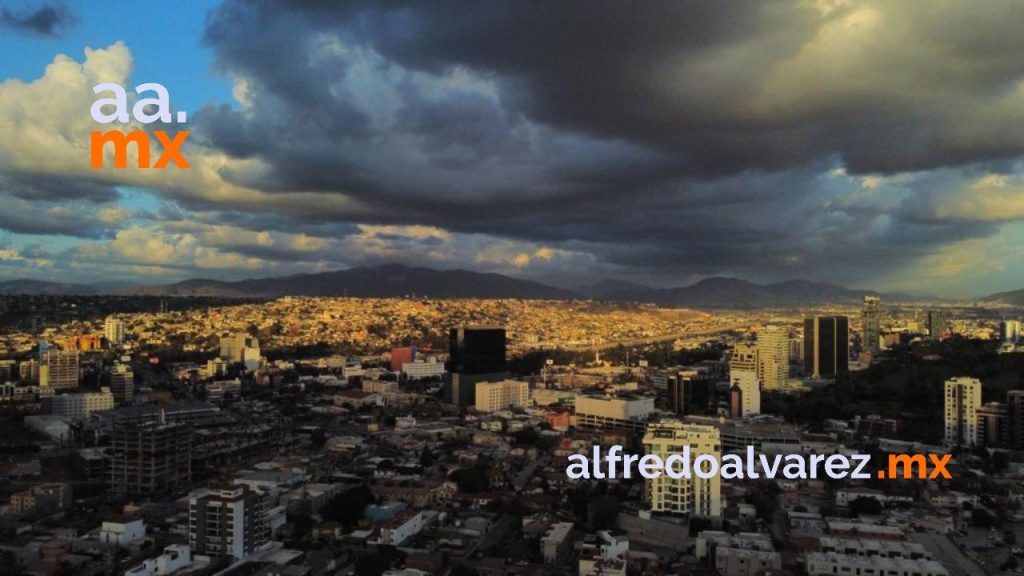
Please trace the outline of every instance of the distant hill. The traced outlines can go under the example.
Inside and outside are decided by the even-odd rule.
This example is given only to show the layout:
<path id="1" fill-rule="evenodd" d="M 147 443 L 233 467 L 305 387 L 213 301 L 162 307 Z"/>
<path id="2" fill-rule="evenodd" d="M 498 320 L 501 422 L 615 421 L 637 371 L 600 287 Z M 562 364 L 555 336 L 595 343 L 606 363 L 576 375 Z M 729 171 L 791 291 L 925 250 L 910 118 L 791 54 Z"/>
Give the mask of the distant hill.
<path id="1" fill-rule="evenodd" d="M 434 298 L 509 298 L 562 300 L 584 298 L 612 301 L 654 303 L 663 306 L 698 308 L 745 308 L 857 303 L 866 295 L 878 295 L 889 301 L 907 301 L 915 298 L 904 294 L 881 294 L 871 291 L 849 289 L 838 285 L 797 280 L 761 285 L 737 278 L 721 277 L 708 278 L 688 286 L 668 288 L 653 288 L 626 281 L 610 280 L 580 287 L 572 291 L 493 273 L 481 273 L 464 270 L 438 270 L 394 264 L 387 264 L 327 272 L 231 281 L 207 279 L 191 279 L 167 285 L 134 285 L 111 283 L 89 285 L 56 283 L 33 280 L 14 280 L 0 283 L 0 294 L 46 294 L 50 295 L 105 294 L 165 296 L 245 297 L 318 296 L 397 297 L 412 295 Z M 1024 290 L 990 297 L 1017 298 L 1018 305 L 1024 305 Z"/>
<path id="2" fill-rule="evenodd" d="M 997 306 L 1024 307 L 1024 289 L 997 293 L 986 297 L 979 301 L 979 304 L 989 306 Z"/>
<path id="3" fill-rule="evenodd" d="M 339 271 L 245 280 L 231 282 L 203 279 L 195 279 L 162 286 L 134 287 L 130 292 L 138 294 L 178 296 L 253 296 L 257 297 L 308 296 L 394 297 L 414 294 L 434 298 L 512 298 L 535 299 L 569 299 L 577 297 L 575 293 L 534 282 L 491 273 L 480 273 L 463 270 L 437 270 L 393 264 L 378 266 L 353 268 Z"/>
<path id="4" fill-rule="evenodd" d="M 762 285 L 740 279 L 727 277 L 711 277 L 689 286 L 663 289 L 653 289 L 619 293 L 616 298 L 657 303 L 663 306 L 674 306 L 698 308 L 752 308 L 759 307 L 812 305 L 834 303 L 855 303 L 861 301 L 865 295 L 875 295 L 888 299 L 907 300 L 905 295 L 886 295 L 871 291 L 849 289 L 838 285 L 798 280 Z"/>
<path id="5" fill-rule="evenodd" d="M 584 297 L 598 299 L 616 299 L 620 294 L 634 293 L 652 290 L 652 288 L 647 286 L 632 282 L 612 279 L 613 280 L 604 280 L 593 284 L 576 287 L 573 291 Z"/>
<path id="6" fill-rule="evenodd" d="M 0 295 L 46 295 L 55 296 L 70 295 L 93 294 L 98 293 L 95 288 L 87 285 L 70 283 L 61 283 L 27 279 L 17 279 L 0 282 Z"/>

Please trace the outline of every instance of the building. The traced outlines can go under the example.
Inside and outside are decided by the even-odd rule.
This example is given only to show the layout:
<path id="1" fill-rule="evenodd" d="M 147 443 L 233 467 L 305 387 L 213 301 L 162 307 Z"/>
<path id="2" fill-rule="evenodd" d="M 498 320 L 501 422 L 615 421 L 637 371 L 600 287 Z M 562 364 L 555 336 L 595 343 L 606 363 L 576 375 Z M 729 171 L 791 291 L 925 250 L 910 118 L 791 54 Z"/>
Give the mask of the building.
<path id="1" fill-rule="evenodd" d="M 757 334 L 757 377 L 765 390 L 777 390 L 785 387 L 789 376 L 789 336 L 788 331 L 778 326 L 768 326 Z"/>
<path id="2" fill-rule="evenodd" d="M 260 359 L 260 347 L 259 340 L 256 338 L 244 333 L 238 333 L 233 335 L 222 337 L 220 340 L 220 352 L 219 357 L 229 363 L 244 363 L 247 369 L 255 369 L 259 367 Z"/>
<path id="3" fill-rule="evenodd" d="M 48 406 L 49 414 L 62 417 L 71 420 L 86 420 L 93 412 L 112 409 L 114 405 L 114 398 L 109 388 L 103 388 L 99 393 L 62 394 L 44 398 L 44 406 Z"/>
<path id="4" fill-rule="evenodd" d="M 266 518 L 264 497 L 242 484 L 226 488 L 213 489 L 205 488 L 189 493 L 189 547 L 198 554 L 232 557 L 237 560 L 250 554 L 268 541 L 270 536 Z"/>
<path id="5" fill-rule="evenodd" d="M 382 523 L 379 527 L 379 544 L 395 546 L 399 546 L 404 542 L 421 531 L 425 524 L 425 519 L 423 511 L 419 510 L 404 510 Z"/>
<path id="6" fill-rule="evenodd" d="M 100 528 L 99 537 L 100 542 L 119 546 L 125 546 L 144 538 L 146 534 L 146 529 L 143 519 L 138 518 L 136 519 L 125 519 L 118 521 L 103 521 Z"/>
<path id="7" fill-rule="evenodd" d="M 944 310 L 927 310 L 927 325 L 928 335 L 933 339 L 940 339 L 946 335 L 948 324 L 948 318 Z"/>
<path id="8" fill-rule="evenodd" d="M 976 412 L 977 422 L 977 445 L 987 447 L 1004 447 L 1009 445 L 1009 433 L 1007 405 L 997 402 L 990 402 L 979 407 Z"/>
<path id="9" fill-rule="evenodd" d="M 125 341 L 125 323 L 121 320 L 112 316 L 108 316 L 104 322 L 104 336 L 110 346 L 119 346 Z"/>
<path id="10" fill-rule="evenodd" d="M 689 369 L 685 369 L 668 376 L 667 381 L 668 396 L 670 410 L 678 414 L 701 414 L 707 411 L 711 396 L 710 391 L 711 381 L 702 371 Z"/>
<path id="11" fill-rule="evenodd" d="M 390 365 L 392 371 L 398 371 L 402 370 L 404 364 L 414 362 L 415 358 L 415 347 L 392 348 L 390 355 Z"/>
<path id="12" fill-rule="evenodd" d="M 717 572 L 723 576 L 755 576 L 781 570 L 782 566 L 781 556 L 774 548 L 769 535 L 760 533 L 742 533 L 732 534 L 716 531 L 703 531 L 698 534 L 695 550 L 698 560 L 713 562 Z"/>
<path id="13" fill-rule="evenodd" d="M 109 487 L 113 493 L 128 495 L 150 495 L 170 492 L 185 487 L 191 478 L 192 431 L 188 424 L 179 422 L 167 422 L 162 417 L 160 421 L 141 424 L 125 423 L 115 426 L 111 432 L 109 480 Z"/>
<path id="14" fill-rule="evenodd" d="M 445 364 L 437 361 L 435 357 L 431 356 L 424 359 L 417 359 L 411 362 L 404 363 L 401 368 L 402 372 L 410 379 L 420 379 L 434 377 L 442 377 L 445 373 Z"/>
<path id="15" fill-rule="evenodd" d="M 849 337 L 848 319 L 844 316 L 821 316 L 804 320 L 804 376 L 814 378 L 833 378 L 837 375 L 848 372 L 849 360 Z"/>
<path id="16" fill-rule="evenodd" d="M 142 563 L 126 571 L 124 576 L 167 576 L 187 567 L 192 563 L 190 546 L 182 544 L 173 544 L 165 547 L 162 554 L 154 558 L 147 559 Z"/>
<path id="17" fill-rule="evenodd" d="M 34 486 L 28 490 L 12 494 L 9 501 L 10 513 L 16 516 L 44 516 L 65 510 L 71 505 L 71 485 L 61 483 L 42 483 Z"/>
<path id="18" fill-rule="evenodd" d="M 977 412 L 981 405 L 981 395 L 982 385 L 979 379 L 965 377 L 958 377 L 945 381 L 945 443 L 949 446 L 978 446 L 978 425 Z"/>
<path id="19" fill-rule="evenodd" d="M 118 363 L 113 366 L 110 372 L 110 390 L 116 403 L 131 403 L 134 396 L 134 374 L 130 365 Z"/>
<path id="20" fill-rule="evenodd" d="M 99 351 L 102 347 L 102 338 L 98 335 L 76 335 L 65 340 L 63 344 L 64 349 L 68 350 L 89 351 Z"/>
<path id="21" fill-rule="evenodd" d="M 79 384 L 80 372 L 79 361 L 80 357 L 78 350 L 69 350 L 65 351 L 49 349 L 45 352 L 39 365 L 39 382 L 41 387 L 48 388 L 55 390 L 73 388 L 77 388 Z"/>
<path id="22" fill-rule="evenodd" d="M 730 383 L 734 389 L 730 395 L 736 399 L 733 411 L 735 417 L 752 415 L 760 413 L 760 394 L 761 382 L 758 375 L 761 363 L 759 346 L 750 344 L 737 344 L 730 359 Z"/>
<path id="23" fill-rule="evenodd" d="M 365 392 L 385 395 L 399 392 L 398 382 L 378 380 L 362 380 L 362 390 Z"/>
<path id="24" fill-rule="evenodd" d="M 619 397 L 588 395 L 577 395 L 574 402 L 577 428 L 594 430 L 619 428 L 639 432 L 646 428 L 647 420 L 651 414 L 655 412 L 655 402 L 653 397 L 633 396 Z"/>
<path id="25" fill-rule="evenodd" d="M 683 477 L 676 479 L 667 474 L 662 474 L 654 479 L 645 479 L 645 501 L 652 512 L 714 518 L 720 517 L 722 513 L 721 478 L 717 473 L 706 479 L 691 473 L 689 478 Z M 719 430 L 712 426 L 686 423 L 678 420 L 664 420 L 649 427 L 643 439 L 646 454 L 656 454 L 665 462 L 670 455 L 682 453 L 685 447 L 689 446 L 691 463 L 704 453 L 711 456 L 718 462 L 721 458 L 721 447 Z"/>
<path id="26" fill-rule="evenodd" d="M 509 375 L 506 369 L 506 334 L 504 328 L 463 328 L 451 328 L 449 335 L 449 358 L 446 369 L 449 374 L 446 390 L 446 399 L 451 403 L 461 406 L 475 406 L 475 388 L 478 383 L 501 381 L 507 379 Z"/>
<path id="27" fill-rule="evenodd" d="M 40 382 L 40 362 L 34 358 L 23 361 L 18 364 L 18 380 L 23 383 L 36 383 Z"/>
<path id="28" fill-rule="evenodd" d="M 542 557 L 545 564 L 554 565 L 559 565 L 564 563 L 572 552 L 573 546 L 573 540 L 574 524 L 569 522 L 553 523 L 540 541 Z"/>
<path id="29" fill-rule="evenodd" d="M 1017 320 L 1004 320 L 999 324 L 1000 334 L 1000 338 L 1003 342 L 1010 343 L 1016 343 L 1021 341 L 1021 322 Z"/>
<path id="30" fill-rule="evenodd" d="M 862 314 L 862 348 L 872 353 L 877 353 L 880 349 L 880 298 L 876 296 L 864 296 Z"/>
<path id="31" fill-rule="evenodd" d="M 845 574 L 867 576 L 949 576 L 948 570 L 938 561 L 927 559 L 894 558 L 879 556 L 865 556 L 820 552 L 808 552 L 805 557 L 805 568 L 808 576 L 833 576 L 837 574 Z"/>
<path id="32" fill-rule="evenodd" d="M 216 381 L 206 384 L 205 388 L 206 394 L 206 398 L 210 403 L 220 404 L 227 400 L 236 400 L 240 398 L 242 390 L 242 384 L 240 378 L 236 378 L 232 380 L 226 380 Z"/>
<path id="33" fill-rule="evenodd" d="M 530 402 L 529 387 L 528 382 L 513 380 L 503 380 L 499 382 L 481 382 L 476 385 L 476 401 L 475 406 L 477 411 L 486 412 L 492 412 L 515 407 L 523 408 L 528 407 Z"/>
<path id="34" fill-rule="evenodd" d="M 1007 406 L 1007 439 L 1010 447 L 1016 449 L 1020 449 L 1024 448 L 1024 390 L 1012 390 L 1007 392 L 1006 408 Z"/>

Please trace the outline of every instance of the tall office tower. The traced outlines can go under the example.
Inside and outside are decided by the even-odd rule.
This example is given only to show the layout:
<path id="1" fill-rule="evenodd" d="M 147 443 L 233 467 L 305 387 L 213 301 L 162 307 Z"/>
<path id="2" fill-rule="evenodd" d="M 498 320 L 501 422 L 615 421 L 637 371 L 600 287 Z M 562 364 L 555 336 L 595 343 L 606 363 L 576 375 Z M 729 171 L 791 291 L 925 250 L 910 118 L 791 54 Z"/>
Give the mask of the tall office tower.
<path id="1" fill-rule="evenodd" d="M 696 370 L 682 370 L 674 374 L 669 375 L 667 381 L 669 405 L 671 411 L 677 414 L 702 414 L 706 412 L 709 405 L 711 395 L 710 391 L 711 381 L 702 373 Z"/>
<path id="2" fill-rule="evenodd" d="M 109 315 L 105 320 L 104 325 L 104 335 L 110 346 L 117 346 L 123 343 L 125 339 L 125 323 L 120 319 Z"/>
<path id="3" fill-rule="evenodd" d="M 162 414 L 159 420 L 139 423 L 117 423 L 111 432 L 109 474 L 108 478 L 111 491 L 118 494 L 147 496 L 166 493 L 185 487 L 191 479 L 191 459 L 192 437 L 191 428 L 188 424 L 180 422 L 166 422 Z"/>
<path id="4" fill-rule="evenodd" d="M 990 402 L 979 407 L 976 412 L 977 424 L 977 445 L 987 447 L 1006 447 L 1009 441 L 1008 410 L 1005 404 L 997 402 Z"/>
<path id="5" fill-rule="evenodd" d="M 197 553 L 215 556 L 229 556 L 238 561 L 269 541 L 270 532 L 266 517 L 264 497 L 243 484 L 220 489 L 201 489 L 189 493 L 189 546 Z"/>
<path id="6" fill-rule="evenodd" d="M 130 403 L 134 395 L 134 374 L 129 364 L 118 364 L 114 365 L 110 373 L 110 389 L 116 403 Z"/>
<path id="7" fill-rule="evenodd" d="M 927 315 L 927 325 L 928 333 L 931 339 L 941 339 L 946 333 L 948 325 L 948 319 L 945 311 L 939 310 L 928 310 Z"/>
<path id="8" fill-rule="evenodd" d="M 804 375 L 816 378 L 831 378 L 848 371 L 849 359 L 849 346 L 848 319 L 844 316 L 821 316 L 804 320 Z"/>
<path id="9" fill-rule="evenodd" d="M 696 517 L 719 518 L 722 513 L 721 482 L 720 474 L 715 474 L 706 480 L 691 472 L 690 477 L 675 479 L 665 473 L 655 479 L 645 479 L 645 502 L 653 513 L 684 514 Z M 663 420 L 650 426 L 642 439 L 646 454 L 657 454 L 664 461 L 673 454 L 680 454 L 685 446 L 689 446 L 691 464 L 702 454 L 709 454 L 718 462 L 721 458 L 720 430 L 712 426 L 686 423 L 678 420 Z"/>
<path id="10" fill-rule="evenodd" d="M 976 446 L 978 442 L 977 410 L 981 407 L 982 387 L 980 380 L 968 377 L 957 377 L 946 381 L 945 386 L 945 443 L 949 446 Z"/>
<path id="11" fill-rule="evenodd" d="M 881 349 L 880 344 L 880 298 L 876 296 L 864 296 L 862 314 L 862 346 L 864 350 L 874 353 L 876 353 Z"/>
<path id="12" fill-rule="evenodd" d="M 446 398 L 451 403 L 463 406 L 472 406 L 476 404 L 475 392 L 476 384 L 480 382 L 496 382 L 508 379 L 509 375 L 506 369 L 506 334 L 504 328 L 475 328 L 461 327 L 451 329 L 449 335 L 449 357 L 446 368 L 449 373 L 446 389 Z"/>
<path id="13" fill-rule="evenodd" d="M 515 407 L 524 408 L 529 406 L 529 385 L 526 381 L 508 380 L 496 382 L 480 382 L 476 384 L 475 399 L 476 410 L 482 412 L 494 412 Z"/>
<path id="14" fill-rule="evenodd" d="M 80 374 L 79 357 L 79 352 L 75 350 L 62 351 L 54 349 L 49 349 L 45 353 L 39 368 L 39 382 L 41 387 L 57 390 L 78 387 Z"/>
<path id="15" fill-rule="evenodd" d="M 768 326 L 757 335 L 758 377 L 764 389 L 773 390 L 784 388 L 789 375 L 789 335 L 787 330 L 778 326 Z"/>
<path id="16" fill-rule="evenodd" d="M 1000 338 L 1003 342 L 1010 343 L 1015 343 L 1021 341 L 1021 322 L 1017 320 L 1004 320 L 999 324 L 1000 332 Z"/>
<path id="17" fill-rule="evenodd" d="M 1007 404 L 1007 417 L 1008 439 L 1009 445 L 1015 449 L 1024 449 L 1024 390 L 1012 390 L 1007 393 L 1006 406 Z"/>
<path id="18" fill-rule="evenodd" d="M 740 393 L 735 416 L 746 416 L 760 413 L 760 390 L 761 382 L 758 375 L 761 364 L 758 345 L 741 343 L 735 346 L 729 364 L 730 373 L 729 381 Z"/>
<path id="19" fill-rule="evenodd" d="M 253 361 L 259 363 L 260 349 L 259 339 L 244 333 L 238 333 L 220 338 L 220 358 L 229 363 L 244 363 L 248 364 Z"/>

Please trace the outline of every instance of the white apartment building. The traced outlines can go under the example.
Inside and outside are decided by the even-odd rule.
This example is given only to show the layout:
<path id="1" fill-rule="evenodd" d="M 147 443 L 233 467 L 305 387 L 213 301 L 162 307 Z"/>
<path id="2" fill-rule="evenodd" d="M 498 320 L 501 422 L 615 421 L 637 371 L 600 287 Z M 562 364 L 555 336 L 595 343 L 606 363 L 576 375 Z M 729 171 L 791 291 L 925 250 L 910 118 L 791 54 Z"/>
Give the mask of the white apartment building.
<path id="1" fill-rule="evenodd" d="M 99 537 L 101 543 L 124 546 L 141 539 L 145 537 L 146 531 L 143 519 L 134 519 L 122 522 L 112 521 L 102 521 Z"/>
<path id="2" fill-rule="evenodd" d="M 189 545 L 177 544 L 165 546 L 163 554 L 154 558 L 149 559 L 125 572 L 125 576 L 167 576 L 185 568 L 191 564 L 191 551 Z"/>
<path id="3" fill-rule="evenodd" d="M 60 389 L 77 388 L 79 384 L 80 373 L 79 360 L 79 352 L 75 350 L 62 351 L 58 350 L 49 350 L 44 354 L 39 366 L 39 382 L 41 387 L 56 390 Z"/>
<path id="4" fill-rule="evenodd" d="M 721 479 L 718 473 L 705 480 L 694 473 L 688 478 L 674 479 L 667 474 L 661 474 L 656 479 L 645 479 L 645 500 L 652 512 L 718 518 L 722 513 Z M 685 447 L 689 447 L 691 463 L 700 455 L 708 454 L 721 461 L 721 446 L 719 430 L 713 426 L 687 423 L 679 420 L 664 420 L 649 427 L 643 439 L 646 454 L 657 454 L 664 462 L 672 454 L 682 453 Z"/>
<path id="5" fill-rule="evenodd" d="M 949 446 L 975 446 L 978 441 L 978 428 L 976 412 L 981 406 L 981 397 L 982 385 L 979 379 L 967 377 L 956 377 L 946 381 L 945 386 L 945 444 Z"/>
<path id="6" fill-rule="evenodd" d="M 200 554 L 220 556 L 230 556 L 236 559 L 243 558 L 268 541 L 269 535 L 264 507 L 264 497 L 252 491 L 245 485 L 221 489 L 200 489 L 189 494 L 189 544 L 192 550 Z"/>
<path id="7" fill-rule="evenodd" d="M 44 399 L 50 405 L 50 415 L 59 416 L 71 420 L 86 420 L 92 412 L 112 409 L 114 405 L 114 397 L 108 388 L 103 388 L 100 392 L 94 393 L 63 394 Z"/>
<path id="8" fill-rule="evenodd" d="M 109 315 L 104 322 L 104 335 L 106 339 L 111 346 L 116 346 L 122 344 L 125 339 L 125 323 L 120 319 Z"/>
<path id="9" fill-rule="evenodd" d="M 608 396 L 578 395 L 574 399 L 576 424 L 578 428 L 590 429 L 623 428 L 635 431 L 641 431 L 646 428 L 647 420 L 651 414 L 655 412 L 654 397 L 642 396 L 612 397 Z"/>
<path id="10" fill-rule="evenodd" d="M 475 398 L 477 411 L 484 412 L 492 412 L 507 409 L 511 407 L 528 407 L 530 402 L 528 382 L 523 381 L 507 380 L 496 382 L 480 382 L 476 384 Z"/>
<path id="11" fill-rule="evenodd" d="M 418 360 L 411 362 L 402 363 L 402 371 L 409 379 L 419 379 L 433 377 L 439 377 L 445 375 L 445 366 L 443 362 L 438 362 L 436 358 L 430 357 L 426 361 Z"/>

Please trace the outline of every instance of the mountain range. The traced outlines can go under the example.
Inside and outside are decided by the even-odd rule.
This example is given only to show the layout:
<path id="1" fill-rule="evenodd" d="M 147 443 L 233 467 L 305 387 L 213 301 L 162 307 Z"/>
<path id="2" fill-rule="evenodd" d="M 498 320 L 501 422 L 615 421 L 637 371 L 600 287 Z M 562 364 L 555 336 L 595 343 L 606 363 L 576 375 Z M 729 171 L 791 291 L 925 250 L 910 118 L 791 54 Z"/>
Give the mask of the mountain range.
<path id="1" fill-rule="evenodd" d="M 858 302 L 866 295 L 877 295 L 887 300 L 907 301 L 918 298 L 904 294 L 881 294 L 871 291 L 849 289 L 838 285 L 798 280 L 763 285 L 736 278 L 720 277 L 707 278 L 691 285 L 671 288 L 654 288 L 627 281 L 608 280 L 570 290 L 493 273 L 481 273 L 464 270 L 439 270 L 395 264 L 365 266 L 336 271 L 231 281 L 198 278 L 165 285 L 84 284 L 60 283 L 23 279 L 0 282 L 0 294 L 80 295 L 93 294 L 244 297 L 319 296 L 390 297 L 414 296 L 440 298 L 510 298 L 563 300 L 585 298 L 653 303 L 658 305 L 700 308 L 742 308 L 850 303 Z M 1024 304 L 1024 290 L 988 297 L 1002 302 Z"/>
<path id="2" fill-rule="evenodd" d="M 993 294 L 979 301 L 981 305 L 997 307 L 1024 307 L 1024 289 L 1019 290 L 1010 291 Z"/>

